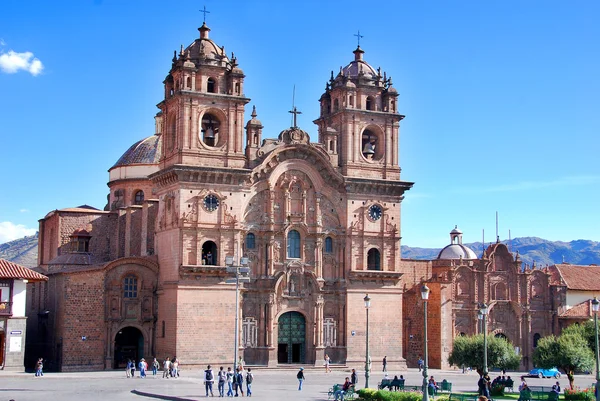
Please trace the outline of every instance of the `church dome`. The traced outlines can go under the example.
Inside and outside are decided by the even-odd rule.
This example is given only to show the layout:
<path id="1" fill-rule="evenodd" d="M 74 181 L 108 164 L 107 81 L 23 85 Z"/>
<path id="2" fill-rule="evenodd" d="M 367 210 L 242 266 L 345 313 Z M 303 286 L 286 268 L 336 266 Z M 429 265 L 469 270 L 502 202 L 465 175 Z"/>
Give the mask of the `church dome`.
<path id="1" fill-rule="evenodd" d="M 230 62 L 229 58 L 226 56 L 224 47 L 220 47 L 211 39 L 209 37 L 210 28 L 209 29 L 205 22 L 198 30 L 200 31 L 200 38 L 196 40 L 185 49 L 182 54 L 187 62 L 191 62 L 197 64 L 205 64 L 221 66 L 227 66 Z"/>
<path id="2" fill-rule="evenodd" d="M 477 259 L 476 253 L 466 246 L 462 244 L 462 231 L 455 227 L 450 233 L 451 243 L 442 249 L 438 255 L 437 259 Z"/>
<path id="3" fill-rule="evenodd" d="M 160 135 L 153 135 L 153 136 L 146 138 L 135 143 L 123 154 L 111 169 L 118 167 L 142 164 L 157 164 L 160 156 L 162 143 Z"/>
<path id="4" fill-rule="evenodd" d="M 359 46 L 354 52 L 355 56 L 355 60 L 348 64 L 342 71 L 343 75 L 350 78 L 356 78 L 362 76 L 369 78 L 374 78 L 378 75 L 375 69 L 363 60 L 363 56 L 364 52 Z"/>

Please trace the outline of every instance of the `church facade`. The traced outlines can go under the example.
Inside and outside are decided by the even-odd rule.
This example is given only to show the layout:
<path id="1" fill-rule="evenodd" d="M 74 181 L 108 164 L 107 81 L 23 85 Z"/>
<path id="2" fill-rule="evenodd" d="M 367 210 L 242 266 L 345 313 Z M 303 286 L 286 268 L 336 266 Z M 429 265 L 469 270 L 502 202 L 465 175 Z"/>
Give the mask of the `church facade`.
<path id="1" fill-rule="evenodd" d="M 400 246 L 401 201 L 413 184 L 400 179 L 398 138 L 402 117 L 397 108 L 398 94 L 387 75 L 369 65 L 363 58 L 364 51 L 358 46 L 351 61 L 336 76 L 332 73 L 320 101 L 316 141 L 295 124 L 272 139 L 262 139 L 263 127 L 254 108 L 250 120 L 244 125 L 244 111 L 250 100 L 244 93 L 245 76 L 233 54 L 229 56 L 209 36 L 210 29 L 204 24 L 196 41 L 176 54 L 164 84 L 164 98 L 158 105 L 155 135 L 134 144 L 110 170 L 108 207 L 101 211 L 86 206 L 53 211 L 40 221 L 39 269 L 50 277 L 48 288 L 40 288 L 28 305 L 39 313 L 29 324 L 39 340 L 31 344 L 31 354 L 44 352 L 60 371 L 122 367 L 127 358 L 178 356 L 185 365 L 223 364 L 233 360 L 236 289 L 226 265 L 228 256 L 234 265 L 248 261 L 250 281 L 242 286 L 239 302 L 239 350 L 247 364 L 274 366 L 281 364 L 321 364 L 326 353 L 338 364 L 364 361 L 366 328 L 364 299 L 368 292 L 372 298 L 370 336 L 379 340 L 371 345 L 373 360 L 388 355 L 389 366 L 405 367 L 401 349 L 402 323 L 402 280 Z"/>
<path id="2" fill-rule="evenodd" d="M 435 260 L 401 260 L 401 203 L 412 183 L 400 179 L 399 132 L 403 117 L 398 110 L 398 94 L 389 76 L 368 64 L 360 47 L 336 76 L 332 73 L 321 96 L 316 139 L 297 126 L 295 109 L 293 126 L 280 132 L 276 139 L 263 139 L 263 126 L 254 107 L 248 122 L 243 120 L 249 100 L 244 91 L 245 75 L 233 54 L 229 56 L 209 36 L 210 29 L 204 24 L 197 39 L 174 55 L 171 68 L 164 82 L 164 97 L 158 104 L 155 134 L 132 145 L 109 170 L 109 196 L 105 210 L 82 206 L 51 211 L 40 222 L 37 270 L 50 278 L 45 282 L 28 284 L 26 366 L 43 356 L 46 368 L 67 371 L 123 368 L 128 359 L 177 357 L 187 366 L 232 364 L 235 349 L 247 364 L 273 367 L 292 364 L 321 366 L 326 353 L 334 363 L 360 368 L 364 366 L 367 325 L 364 297 L 369 293 L 369 353 L 374 362 L 386 357 L 390 370 L 415 366 L 423 351 L 423 305 L 419 288 L 426 283 L 431 289 L 428 318 L 429 367 L 445 369 L 455 336 L 480 333 L 479 304 L 487 304 L 489 334 L 507 338 L 523 356 L 522 368 L 532 367 L 531 355 L 539 337 L 558 333 L 566 324 L 587 319 L 586 289 L 566 277 L 569 267 L 522 268 L 519 258 L 502 243 L 492 244 L 479 256 L 462 244 L 462 231 L 453 229 L 450 243 Z M 249 272 L 237 294 L 231 269 L 247 265 Z"/>

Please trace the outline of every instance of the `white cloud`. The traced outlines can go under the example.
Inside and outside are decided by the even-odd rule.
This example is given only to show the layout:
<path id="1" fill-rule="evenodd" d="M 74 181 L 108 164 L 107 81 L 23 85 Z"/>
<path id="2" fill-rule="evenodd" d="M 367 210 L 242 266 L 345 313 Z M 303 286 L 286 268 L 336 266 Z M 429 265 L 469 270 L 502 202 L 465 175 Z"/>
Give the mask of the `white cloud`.
<path id="1" fill-rule="evenodd" d="M 10 74 L 18 72 L 20 70 L 24 70 L 35 76 L 41 73 L 44 67 L 42 63 L 39 59 L 35 58 L 32 52 L 28 52 L 18 53 L 10 49 L 7 53 L 0 53 L 0 70 Z"/>
<path id="2" fill-rule="evenodd" d="M 19 224 L 15 224 L 11 222 L 0 222 L 0 244 L 14 240 L 26 236 L 30 236 L 36 233 L 37 229 L 28 228 L 23 225 Z"/>
<path id="3" fill-rule="evenodd" d="M 30 211 L 27 209 L 20 209 L 19 211 L 22 213 L 27 213 Z"/>

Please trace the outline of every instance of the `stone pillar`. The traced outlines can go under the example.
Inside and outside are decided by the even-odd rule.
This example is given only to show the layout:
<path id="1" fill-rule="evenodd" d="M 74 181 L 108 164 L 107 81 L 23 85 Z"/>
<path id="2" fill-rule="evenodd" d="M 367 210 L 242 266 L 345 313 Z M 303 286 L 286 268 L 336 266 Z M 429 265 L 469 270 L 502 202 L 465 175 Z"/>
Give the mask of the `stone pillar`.
<path id="1" fill-rule="evenodd" d="M 130 256 L 131 240 L 131 209 L 129 206 L 126 210 L 126 222 L 125 233 L 124 254 L 125 258 Z"/>
<path id="2" fill-rule="evenodd" d="M 314 338 L 315 346 L 315 366 L 319 366 L 323 364 L 325 352 L 325 348 L 323 344 L 323 316 L 324 300 L 322 295 L 319 295 L 317 298 L 314 310 L 315 328 Z"/>

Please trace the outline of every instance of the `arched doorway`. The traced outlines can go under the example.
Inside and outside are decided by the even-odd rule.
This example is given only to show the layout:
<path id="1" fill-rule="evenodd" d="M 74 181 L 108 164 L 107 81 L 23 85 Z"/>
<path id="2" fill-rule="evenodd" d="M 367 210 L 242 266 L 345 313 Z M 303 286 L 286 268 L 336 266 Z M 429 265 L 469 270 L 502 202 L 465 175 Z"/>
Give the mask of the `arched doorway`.
<path id="1" fill-rule="evenodd" d="M 278 363 L 304 363 L 306 348 L 305 344 L 306 330 L 306 322 L 304 316 L 298 312 L 287 312 L 280 316 L 278 323 Z"/>
<path id="2" fill-rule="evenodd" d="M 501 338 L 507 341 L 509 341 L 508 337 L 503 333 L 499 332 L 494 335 L 495 338 Z"/>
<path id="3" fill-rule="evenodd" d="M 144 356 L 144 339 L 140 330 L 134 327 L 124 327 L 115 335 L 114 368 L 119 369 L 125 368 L 128 360 L 129 359 L 137 361 Z"/>

